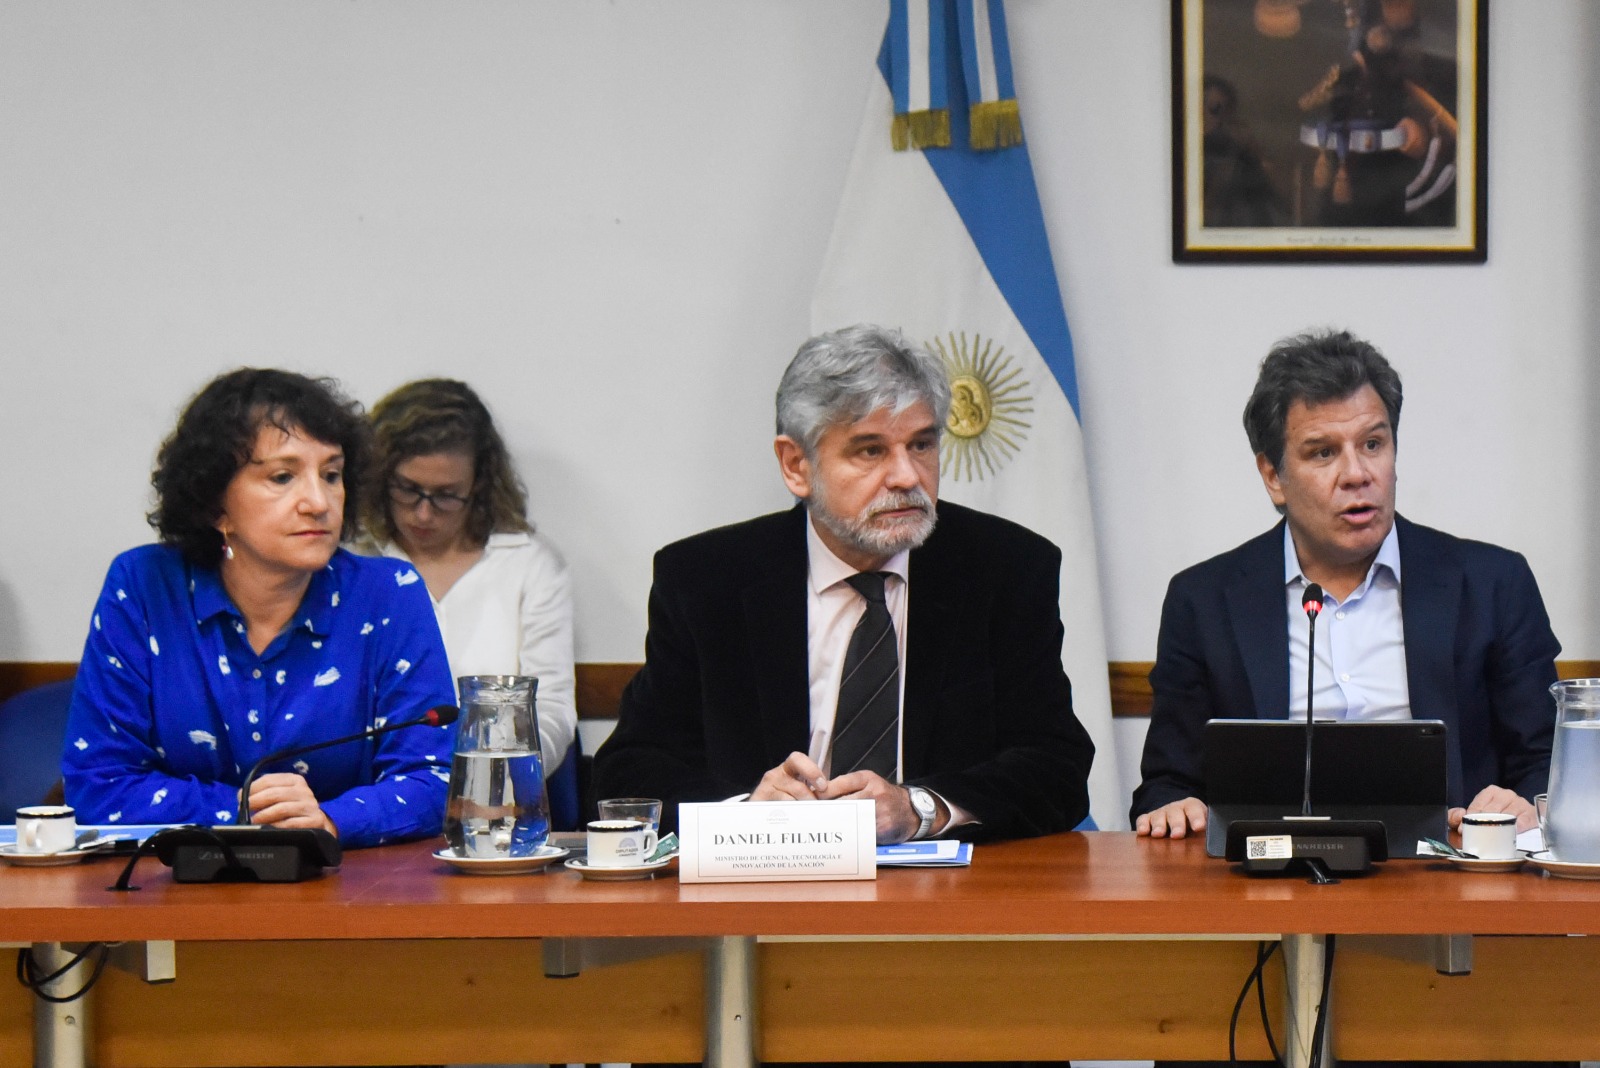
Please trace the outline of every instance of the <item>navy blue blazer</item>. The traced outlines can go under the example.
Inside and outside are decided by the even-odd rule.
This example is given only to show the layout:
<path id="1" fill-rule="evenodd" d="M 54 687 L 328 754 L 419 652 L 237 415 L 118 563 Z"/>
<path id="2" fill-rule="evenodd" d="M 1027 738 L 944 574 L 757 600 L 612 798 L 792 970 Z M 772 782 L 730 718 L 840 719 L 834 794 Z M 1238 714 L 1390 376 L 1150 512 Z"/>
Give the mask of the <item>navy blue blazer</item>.
<path id="1" fill-rule="evenodd" d="M 1070 685 L 1059 659 L 1063 634 L 1058 601 L 1060 553 L 1050 542 L 1017 524 L 942 501 L 934 534 L 910 555 L 903 741 L 904 780 L 933 790 L 983 822 L 959 832 L 964 839 L 1030 836 L 1070 830 L 1088 813 L 1087 778 L 1094 746 L 1071 710 Z M 617 728 L 596 755 L 593 774 L 597 796 L 646 796 L 664 799 L 663 831 L 675 827 L 678 802 L 722 800 L 754 789 L 764 773 L 808 746 L 810 733 L 805 512 L 800 507 L 703 533 L 664 548 L 656 555 L 644 665 L 623 693 Z"/>
<path id="2" fill-rule="evenodd" d="M 1411 716 L 1444 721 L 1448 731 L 1448 795 L 1451 806 L 1463 806 L 1485 786 L 1500 785 L 1529 798 L 1547 787 L 1555 708 L 1547 687 L 1556 681 L 1555 658 L 1560 651 L 1532 572 L 1522 555 L 1492 545 L 1458 538 L 1396 517 L 1402 566 L 1401 600 Z M 1237 548 L 1181 572 L 1170 583 L 1162 613 L 1156 663 L 1150 674 L 1154 697 L 1141 768 L 1143 781 L 1133 797 L 1132 818 L 1188 796 L 1204 799 L 1201 767 L 1203 726 L 1211 718 L 1288 718 L 1288 608 L 1284 588 L 1283 522 Z"/>

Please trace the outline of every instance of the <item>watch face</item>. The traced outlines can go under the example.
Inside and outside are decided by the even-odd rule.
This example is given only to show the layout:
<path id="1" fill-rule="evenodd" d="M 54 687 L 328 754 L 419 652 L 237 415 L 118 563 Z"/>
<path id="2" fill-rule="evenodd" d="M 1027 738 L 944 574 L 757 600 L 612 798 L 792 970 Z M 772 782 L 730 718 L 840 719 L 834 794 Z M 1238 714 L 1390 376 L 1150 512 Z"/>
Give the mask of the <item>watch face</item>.
<path id="1" fill-rule="evenodd" d="M 910 791 L 911 801 L 916 812 L 923 817 L 933 816 L 937 810 L 936 805 L 931 795 L 920 789 Z"/>

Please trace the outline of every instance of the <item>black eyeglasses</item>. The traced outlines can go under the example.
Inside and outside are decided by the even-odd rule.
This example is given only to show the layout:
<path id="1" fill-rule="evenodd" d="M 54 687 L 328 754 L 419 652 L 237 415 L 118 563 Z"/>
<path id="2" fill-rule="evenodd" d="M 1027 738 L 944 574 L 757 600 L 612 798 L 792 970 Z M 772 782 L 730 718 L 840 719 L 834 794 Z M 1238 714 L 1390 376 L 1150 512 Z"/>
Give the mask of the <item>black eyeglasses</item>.
<path id="1" fill-rule="evenodd" d="M 413 485 L 391 481 L 388 488 L 389 496 L 394 504 L 409 509 L 415 509 L 425 502 L 431 505 L 434 510 L 442 514 L 453 514 L 465 508 L 469 502 L 468 498 L 449 493 L 428 493 Z"/>

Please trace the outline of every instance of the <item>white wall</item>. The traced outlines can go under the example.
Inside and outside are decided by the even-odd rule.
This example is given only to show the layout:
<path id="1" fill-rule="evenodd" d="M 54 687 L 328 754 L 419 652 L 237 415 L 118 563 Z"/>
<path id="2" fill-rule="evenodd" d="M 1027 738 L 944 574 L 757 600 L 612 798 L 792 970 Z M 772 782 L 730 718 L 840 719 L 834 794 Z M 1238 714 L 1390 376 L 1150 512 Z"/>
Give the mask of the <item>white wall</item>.
<path id="1" fill-rule="evenodd" d="M 651 551 L 674 537 L 785 504 L 769 453 L 771 395 L 780 369 L 799 341 L 884 21 L 885 5 L 849 0 L 646 2 L 101 2 L 18 0 L 0 6 L 0 408 L 7 446 L 0 482 L 0 659 L 73 660 L 109 557 L 144 539 L 149 463 L 179 404 L 213 373 L 247 361 L 334 374 L 364 401 L 418 374 L 467 377 L 490 397 L 530 485 L 535 519 L 566 551 L 577 573 L 580 660 L 639 659 Z M 1600 6 L 1589 0 L 1523 0 L 1495 5 L 1491 27 L 1490 260 L 1487 266 L 1305 267 L 1174 266 L 1169 259 L 1169 60 L 1167 0 L 1012 0 L 1009 13 L 1025 121 L 1075 337 L 1113 660 L 1152 659 L 1161 594 L 1171 573 L 1272 523 L 1238 420 L 1257 362 L 1273 339 L 1311 324 L 1343 324 L 1379 343 L 1404 374 L 1409 396 L 1401 437 L 1401 508 L 1415 519 L 1519 548 L 1531 558 L 1568 657 L 1600 657 L 1600 633 L 1585 606 L 1598 587 L 1587 536 L 1600 514 L 1590 483 L 1600 439 L 1594 419 L 1600 229 L 1593 177 L 1600 159 Z"/>
<path id="2" fill-rule="evenodd" d="M 1164 3 L 1016 5 L 1013 33 L 1030 140 L 1076 341 L 1107 604 L 1109 656 L 1120 661 L 1151 659 L 1164 584 L 1174 571 L 1264 529 L 1274 518 L 1251 461 L 1239 419 L 1258 361 L 1273 340 L 1311 324 L 1342 324 L 1378 343 L 1404 375 L 1408 398 L 1399 438 L 1399 507 L 1415 520 L 1517 548 L 1531 559 L 1568 658 L 1600 656 L 1600 634 L 1584 606 L 1597 587 L 1587 535 L 1598 514 L 1589 482 L 1600 440 L 1589 413 L 1598 391 L 1590 360 L 1600 325 L 1594 306 L 1599 222 L 1593 177 L 1600 154 L 1600 122 L 1590 104 L 1600 87 L 1600 4 L 1548 0 L 1493 4 L 1490 39 L 1489 263 L 1485 266 L 1272 267 L 1176 266 L 1169 261 L 1167 49 L 1163 35 Z"/>

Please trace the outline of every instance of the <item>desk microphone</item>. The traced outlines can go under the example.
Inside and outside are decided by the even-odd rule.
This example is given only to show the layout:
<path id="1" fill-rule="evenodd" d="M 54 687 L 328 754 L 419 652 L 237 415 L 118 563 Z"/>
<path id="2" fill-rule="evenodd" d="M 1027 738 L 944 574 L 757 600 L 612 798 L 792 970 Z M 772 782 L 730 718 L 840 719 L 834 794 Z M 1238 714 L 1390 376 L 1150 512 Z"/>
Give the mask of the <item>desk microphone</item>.
<path id="1" fill-rule="evenodd" d="M 251 786 L 264 766 L 276 761 L 416 726 L 440 727 L 454 723 L 459 713 L 457 706 L 441 705 L 414 719 L 375 727 L 355 734 L 273 752 L 256 761 L 242 783 L 236 824 L 214 826 L 190 825 L 166 829 L 148 839 L 130 861 L 114 889 L 127 891 L 135 861 L 152 852 L 172 869 L 175 883 L 298 882 L 317 874 L 325 867 L 339 865 L 343 855 L 338 837 L 323 829 L 253 825 L 248 803 Z"/>
<path id="2" fill-rule="evenodd" d="M 1316 621 L 1323 607 L 1324 590 L 1318 583 L 1309 583 L 1302 594 L 1302 607 L 1308 619 L 1308 658 L 1306 712 L 1305 756 L 1303 799 L 1301 815 L 1308 818 L 1312 817 L 1311 800 L 1311 784 L 1313 733 L 1313 715 Z"/>
<path id="3" fill-rule="evenodd" d="M 1239 860 L 1248 874 L 1275 874 L 1308 869 L 1313 883 L 1338 883 L 1331 873 L 1362 874 L 1370 870 L 1372 861 L 1388 859 L 1386 830 L 1380 820 L 1337 820 L 1314 816 L 1311 805 L 1314 731 L 1315 622 L 1323 607 L 1324 590 L 1318 583 L 1308 583 L 1300 600 L 1308 621 L 1308 654 L 1304 778 L 1301 814 L 1277 820 L 1237 820 L 1229 825 L 1224 856 L 1229 860 Z"/>

